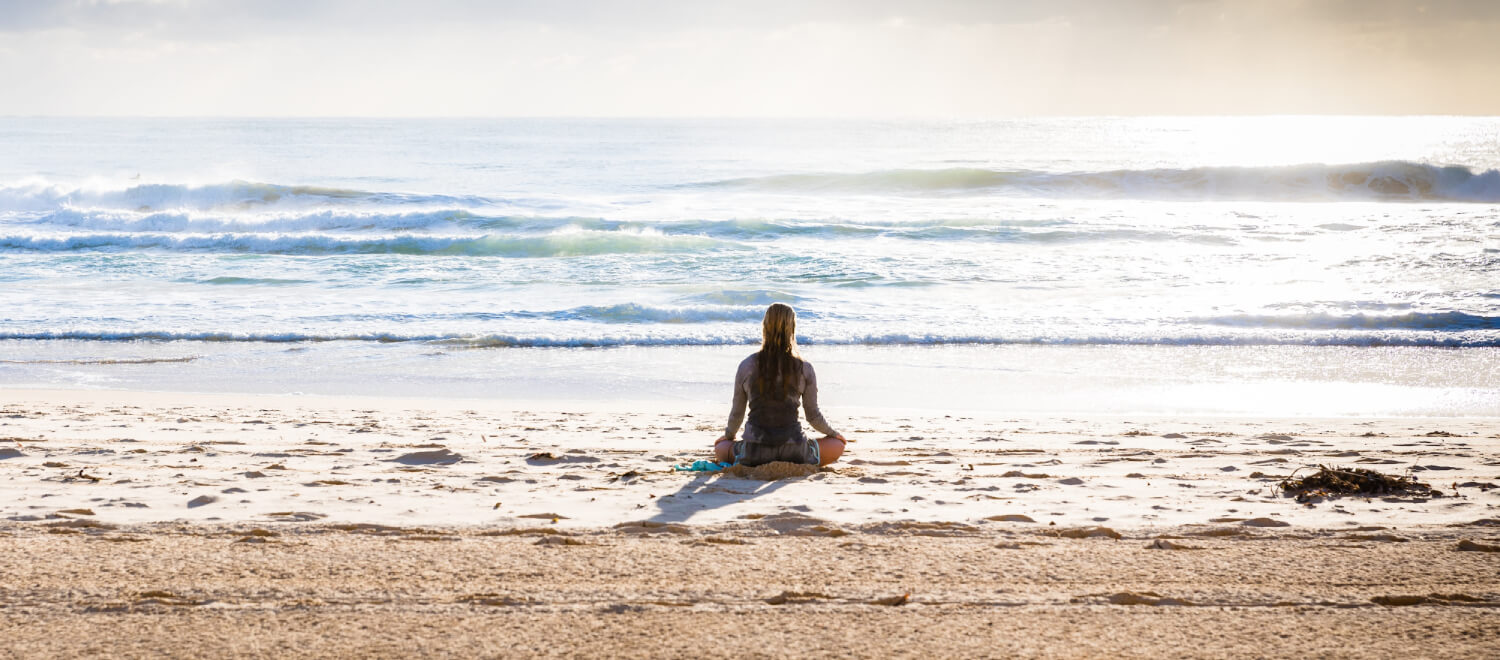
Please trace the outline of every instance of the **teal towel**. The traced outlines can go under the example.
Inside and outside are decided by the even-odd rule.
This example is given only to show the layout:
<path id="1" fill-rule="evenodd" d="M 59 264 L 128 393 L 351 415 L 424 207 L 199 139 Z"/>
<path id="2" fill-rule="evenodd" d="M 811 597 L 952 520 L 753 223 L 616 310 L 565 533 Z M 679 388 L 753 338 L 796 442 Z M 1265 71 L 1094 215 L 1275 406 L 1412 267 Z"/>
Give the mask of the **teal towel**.
<path id="1" fill-rule="evenodd" d="M 673 470 L 678 471 L 709 472 L 716 472 L 732 466 L 732 463 L 725 462 L 721 463 L 712 461 L 703 460 L 699 460 L 687 465 L 674 465 Z"/>

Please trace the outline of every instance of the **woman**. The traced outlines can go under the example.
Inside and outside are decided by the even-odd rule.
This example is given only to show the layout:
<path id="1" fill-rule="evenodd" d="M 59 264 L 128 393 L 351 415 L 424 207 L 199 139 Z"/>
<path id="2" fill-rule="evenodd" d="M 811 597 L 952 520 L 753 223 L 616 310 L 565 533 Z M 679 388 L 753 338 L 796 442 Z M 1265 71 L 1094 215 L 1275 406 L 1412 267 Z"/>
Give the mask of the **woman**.
<path id="1" fill-rule="evenodd" d="M 732 409 L 724 435 L 715 442 L 716 460 L 754 466 L 776 461 L 821 465 L 833 463 L 843 453 L 847 440 L 827 424 L 818 409 L 816 377 L 812 366 L 800 358 L 795 341 L 795 311 L 789 306 L 776 302 L 766 310 L 763 320 L 763 343 L 761 349 L 741 362 L 736 373 Z M 816 441 L 807 438 L 799 422 L 797 409 L 799 401 L 804 409 L 808 423 L 827 436 Z M 745 416 L 747 401 L 749 409 L 743 440 L 735 441 L 734 436 Z"/>

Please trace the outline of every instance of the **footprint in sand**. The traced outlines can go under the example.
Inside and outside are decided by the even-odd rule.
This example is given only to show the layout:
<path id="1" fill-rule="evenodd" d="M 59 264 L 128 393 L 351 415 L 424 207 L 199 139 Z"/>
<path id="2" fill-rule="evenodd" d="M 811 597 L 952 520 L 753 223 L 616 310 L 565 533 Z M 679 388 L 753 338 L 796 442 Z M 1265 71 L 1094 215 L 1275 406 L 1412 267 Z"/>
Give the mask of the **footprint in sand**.
<path id="1" fill-rule="evenodd" d="M 407 453 L 389 460 L 406 465 L 451 465 L 465 460 L 463 456 L 445 448 L 432 450 Z"/>
<path id="2" fill-rule="evenodd" d="M 529 455 L 526 459 L 526 463 L 533 465 L 549 465 L 564 464 L 593 463 L 600 462 L 601 459 L 595 457 L 579 454 L 565 454 L 560 456 L 549 452 L 540 452 Z"/>

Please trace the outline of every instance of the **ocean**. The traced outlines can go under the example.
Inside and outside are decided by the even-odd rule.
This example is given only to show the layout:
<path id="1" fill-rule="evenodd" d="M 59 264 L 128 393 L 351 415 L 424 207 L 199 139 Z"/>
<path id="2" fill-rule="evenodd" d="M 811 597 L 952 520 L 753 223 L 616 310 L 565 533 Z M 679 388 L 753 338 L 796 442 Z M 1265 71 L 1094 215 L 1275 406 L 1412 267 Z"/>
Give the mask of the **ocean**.
<path id="1" fill-rule="evenodd" d="M 780 301 L 797 308 L 803 353 L 818 366 L 826 406 L 1010 411 L 1037 413 L 1500 416 L 1500 117 L 1154 117 L 952 121 L 469 119 L 0 119 L 0 388 L 46 387 L 531 399 L 727 401 L 734 364 L 754 347 L 764 306 Z"/>

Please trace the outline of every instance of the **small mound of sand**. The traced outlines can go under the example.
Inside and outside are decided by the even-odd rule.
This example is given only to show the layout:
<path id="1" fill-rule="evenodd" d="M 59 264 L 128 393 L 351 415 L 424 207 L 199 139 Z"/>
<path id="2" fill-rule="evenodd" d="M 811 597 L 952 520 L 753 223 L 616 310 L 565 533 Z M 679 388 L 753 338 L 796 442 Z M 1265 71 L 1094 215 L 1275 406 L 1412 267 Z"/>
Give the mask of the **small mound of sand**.
<path id="1" fill-rule="evenodd" d="M 268 516 L 274 517 L 280 520 L 301 522 L 310 521 L 326 518 L 326 514 L 304 511 L 289 511 L 287 512 L 276 512 L 265 514 Z"/>
<path id="2" fill-rule="evenodd" d="M 1480 543 L 1465 539 L 1466 540 L 1460 540 L 1457 546 L 1457 551 L 1500 552 L 1500 546 Z"/>
<path id="3" fill-rule="evenodd" d="M 961 523 L 950 522 L 893 521 L 895 522 L 880 523 L 864 526 L 860 531 L 873 534 L 902 535 L 934 536 L 943 537 L 951 536 L 970 535 L 977 531 L 975 527 Z"/>
<path id="4" fill-rule="evenodd" d="M 44 526 L 50 528 L 60 528 L 71 529 L 88 528 L 104 530 L 112 530 L 117 529 L 115 525 L 83 519 L 66 519 L 60 521 L 45 523 Z"/>
<path id="5" fill-rule="evenodd" d="M 830 600 L 834 597 L 825 594 L 814 592 L 804 592 L 784 591 L 780 594 L 764 600 L 767 603 L 773 605 L 808 603 L 824 600 Z"/>
<path id="6" fill-rule="evenodd" d="M 785 536 L 817 536 L 838 537 L 848 535 L 848 532 L 821 519 L 794 512 L 784 512 L 760 517 L 758 526 L 764 527 Z"/>
<path id="7" fill-rule="evenodd" d="M 724 469 L 721 474 L 732 477 L 764 481 L 775 481 L 784 479 L 808 477 L 818 472 L 820 467 L 812 465 L 777 461 L 753 467 L 738 464 Z"/>
<path id="8" fill-rule="evenodd" d="M 1190 606 L 1195 605 L 1192 601 L 1161 596 L 1154 592 L 1144 591 L 1146 592 L 1121 592 L 1109 595 L 1106 600 L 1111 604 L 1118 605 L 1178 606 Z"/>
<path id="9" fill-rule="evenodd" d="M 1092 538 L 1109 538 L 1119 540 L 1123 536 L 1116 531 L 1108 527 L 1098 526 L 1093 527 L 1085 527 L 1065 529 L 1061 529 L 1050 532 L 1052 535 L 1064 538 L 1073 538 L 1077 539 Z"/>
<path id="10" fill-rule="evenodd" d="M 685 535 L 693 533 L 688 527 L 680 524 L 646 520 L 632 521 L 616 524 L 614 528 L 618 533 L 633 534 L 654 534 L 658 533 L 669 534 L 681 534 Z"/>
<path id="11" fill-rule="evenodd" d="M 581 454 L 566 453 L 561 456 L 550 452 L 538 452 L 530 455 L 526 458 L 526 463 L 533 466 L 544 465 L 586 463 L 592 463 L 601 462 L 600 458 Z"/>
<path id="12" fill-rule="evenodd" d="M 1242 537 L 1255 536 L 1250 531 L 1239 528 L 1229 527 L 1221 527 L 1187 532 L 1185 533 L 1192 536 L 1207 537 Z"/>
<path id="13" fill-rule="evenodd" d="M 1046 479 L 1051 477 L 1051 475 L 1044 473 L 1027 473 L 1017 470 L 1010 470 L 999 476 L 1002 478 L 1017 478 L 1040 479 Z"/>
<path id="14" fill-rule="evenodd" d="M 483 537 L 502 536 L 543 535 L 565 535 L 564 532 L 556 528 L 511 528 L 500 530 L 489 530 L 478 533 Z"/>
<path id="15" fill-rule="evenodd" d="M 187 508 L 196 508 L 217 502 L 220 499 L 216 496 L 210 495 L 202 495 L 191 500 L 187 504 Z"/>
<path id="16" fill-rule="evenodd" d="M 1390 534 L 1348 534 L 1339 538 L 1346 540 L 1401 543 L 1408 542 L 1410 539 Z"/>
<path id="17" fill-rule="evenodd" d="M 1176 550 L 1196 550 L 1200 548 L 1183 544 L 1174 543 L 1168 540 L 1158 538 L 1153 541 L 1144 548 L 1149 549 Z"/>

